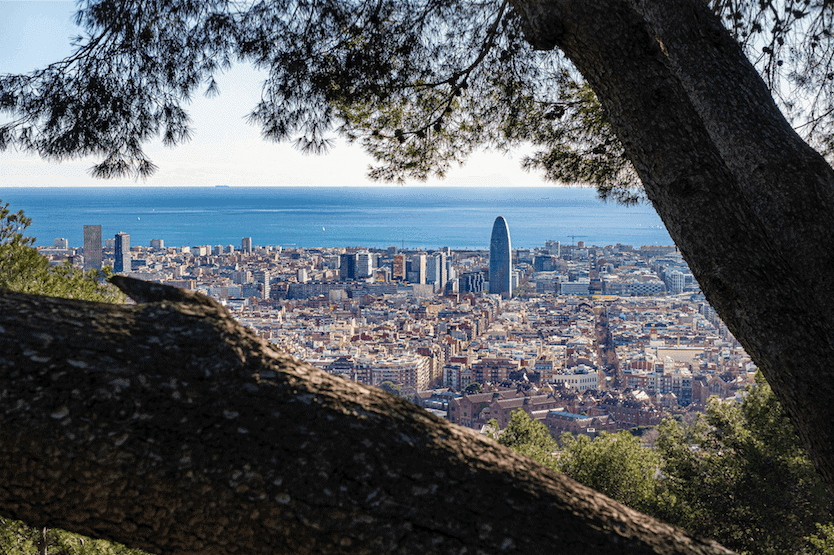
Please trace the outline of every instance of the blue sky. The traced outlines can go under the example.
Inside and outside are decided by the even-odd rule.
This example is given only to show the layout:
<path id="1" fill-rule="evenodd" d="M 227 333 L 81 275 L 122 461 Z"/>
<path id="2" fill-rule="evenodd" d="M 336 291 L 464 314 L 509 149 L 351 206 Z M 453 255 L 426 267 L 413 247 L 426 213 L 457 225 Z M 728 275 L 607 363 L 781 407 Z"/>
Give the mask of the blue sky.
<path id="1" fill-rule="evenodd" d="M 220 184 L 236 186 L 347 186 L 380 185 L 365 178 L 366 169 L 371 161 L 359 148 L 340 144 L 325 156 L 304 156 L 287 144 L 263 142 L 257 128 L 245 123 L 244 118 L 258 100 L 260 89 L 258 73 L 246 66 L 238 66 L 219 78 L 221 96 L 211 99 L 195 97 L 188 108 L 194 123 L 194 136 L 190 142 L 171 149 L 158 143 L 146 145 L 145 150 L 160 169 L 153 177 L 138 184 L 153 186 L 210 186 Z M 0 0 L 0 74 L 28 72 L 70 54 L 70 38 L 80 33 L 71 21 L 75 6 L 73 1 Z M 87 171 L 97 160 L 91 158 L 58 163 L 46 162 L 35 156 L 12 151 L 0 153 L 0 187 L 19 186 L 105 186 L 137 184 L 133 179 L 103 180 L 90 178 Z M 497 153 L 484 152 L 473 155 L 464 167 L 450 172 L 445 180 L 431 180 L 426 183 L 414 182 L 409 185 L 450 186 L 546 186 L 539 176 L 520 171 L 520 155 L 509 158 Z"/>

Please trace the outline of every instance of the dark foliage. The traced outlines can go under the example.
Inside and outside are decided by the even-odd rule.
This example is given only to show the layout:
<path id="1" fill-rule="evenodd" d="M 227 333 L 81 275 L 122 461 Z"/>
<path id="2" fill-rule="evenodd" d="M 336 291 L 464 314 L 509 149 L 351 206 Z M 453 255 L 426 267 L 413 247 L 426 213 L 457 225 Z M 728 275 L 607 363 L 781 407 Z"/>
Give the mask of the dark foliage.
<path id="1" fill-rule="evenodd" d="M 76 21 L 86 29 L 72 56 L 28 75 L 0 75 L 0 110 L 12 116 L 0 129 L 0 150 L 13 146 L 55 161 L 90 155 L 102 159 L 90 172 L 97 177 L 149 176 L 156 168 L 143 152 L 143 145 L 157 137 L 170 147 L 188 139 L 192 131 L 185 104 L 195 94 L 218 95 L 214 76 L 236 62 L 246 62 L 268 71 L 260 102 L 248 116 L 271 141 L 291 140 L 304 152 L 326 152 L 337 134 L 359 143 L 379 162 L 369 170 L 372 178 L 388 180 L 419 179 L 444 174 L 451 165 L 463 162 L 472 150 L 484 146 L 504 150 L 531 143 L 537 150 L 522 162 L 526 169 L 542 171 L 547 180 L 596 185 L 602 197 L 633 203 L 641 198 L 639 181 L 590 90 L 558 52 L 535 52 L 523 37 L 516 14 L 508 0 L 261 1 L 247 2 L 174 0 L 137 2 L 89 0 L 80 3 Z M 831 148 L 833 130 L 831 11 L 827 2 L 806 0 L 792 1 L 713 0 L 714 6 L 767 79 L 786 110 L 820 147 Z"/>

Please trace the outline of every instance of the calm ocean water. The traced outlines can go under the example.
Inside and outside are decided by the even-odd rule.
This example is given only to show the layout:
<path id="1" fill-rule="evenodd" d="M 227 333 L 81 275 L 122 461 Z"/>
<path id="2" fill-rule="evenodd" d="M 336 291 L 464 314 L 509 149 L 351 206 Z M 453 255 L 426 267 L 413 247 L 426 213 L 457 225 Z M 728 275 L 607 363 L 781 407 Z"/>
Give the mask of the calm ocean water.
<path id="1" fill-rule="evenodd" d="M 404 187 L 392 186 L 358 188 L 282 187 L 178 188 L 134 187 L 68 188 L 0 188 L 0 200 L 15 211 L 22 209 L 33 221 L 27 233 L 37 238 L 36 245 L 51 246 L 55 237 L 68 238 L 70 246 L 83 246 L 83 224 L 101 224 L 104 239 L 122 231 L 131 234 L 131 244 L 148 246 L 151 239 L 163 239 L 166 246 L 223 245 L 232 244 L 238 247 L 243 236 L 252 236 L 254 245 L 280 245 L 286 247 L 342 247 L 346 246 L 423 248 L 488 249 L 493 219 L 503 215 L 508 223 L 513 248 L 543 246 L 547 239 L 570 243 L 577 241 L 600 246 L 619 243 L 635 245 L 673 244 L 652 206 L 627 207 L 599 201 L 594 190 L 582 188 L 450 188 Z"/>

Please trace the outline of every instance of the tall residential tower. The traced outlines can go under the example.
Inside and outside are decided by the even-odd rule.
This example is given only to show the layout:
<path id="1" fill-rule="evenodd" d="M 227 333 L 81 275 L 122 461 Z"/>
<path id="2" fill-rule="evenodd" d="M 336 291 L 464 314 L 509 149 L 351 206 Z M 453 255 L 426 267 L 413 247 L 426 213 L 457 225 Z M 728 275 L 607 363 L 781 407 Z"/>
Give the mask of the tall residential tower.
<path id="1" fill-rule="evenodd" d="M 375 267 L 373 254 L 367 251 L 363 251 L 356 253 L 355 266 L 355 279 L 366 279 L 372 276 L 374 272 L 374 267 Z"/>
<path id="2" fill-rule="evenodd" d="M 489 269 L 489 294 L 498 294 L 506 298 L 510 297 L 512 292 L 511 285 L 512 266 L 511 259 L 511 247 L 509 231 L 505 218 L 499 215 L 495 220 L 491 235 Z"/>
<path id="3" fill-rule="evenodd" d="M 426 283 L 435 285 L 434 290 L 438 292 L 442 291 L 445 286 L 447 279 L 447 270 L 446 266 L 447 258 L 446 253 L 442 251 L 438 251 L 427 257 L 426 270 Z"/>
<path id="4" fill-rule="evenodd" d="M 128 233 L 120 232 L 115 235 L 115 257 L 113 271 L 119 273 L 131 273 L 130 239 L 130 235 Z"/>
<path id="5" fill-rule="evenodd" d="M 95 269 L 100 270 L 102 267 L 102 229 L 101 225 L 83 225 L 84 243 L 84 270 Z"/>

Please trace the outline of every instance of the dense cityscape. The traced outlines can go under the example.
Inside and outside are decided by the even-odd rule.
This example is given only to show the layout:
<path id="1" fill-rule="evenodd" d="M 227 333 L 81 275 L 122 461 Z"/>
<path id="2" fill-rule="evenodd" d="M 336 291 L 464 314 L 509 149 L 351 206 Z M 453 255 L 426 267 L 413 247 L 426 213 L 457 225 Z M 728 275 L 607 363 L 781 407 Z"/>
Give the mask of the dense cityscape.
<path id="1" fill-rule="evenodd" d="M 38 247 L 55 264 L 65 260 L 88 269 L 111 265 L 116 272 L 204 293 L 222 303 L 240 322 L 281 349 L 328 372 L 352 380 L 389 389 L 460 425 L 482 430 L 492 418 L 505 428 L 513 411 L 520 408 L 546 425 L 555 438 L 565 431 L 593 436 L 600 432 L 656 425 L 667 415 L 700 412 L 710 396 L 733 398 L 753 382 L 755 366 L 706 302 L 685 262 L 673 246 L 591 245 L 550 241 L 536 249 L 511 249 L 507 222 L 497 217 L 488 250 L 418 250 L 350 248 L 288 248 L 254 244 L 250 236 L 237 245 L 166 246 L 163 239 L 153 239 L 148 246 L 132 246 L 127 232 L 102 241 L 100 225 L 84 225 L 84 247 L 71 247 L 66 239 L 56 238 L 53 247 Z"/>

